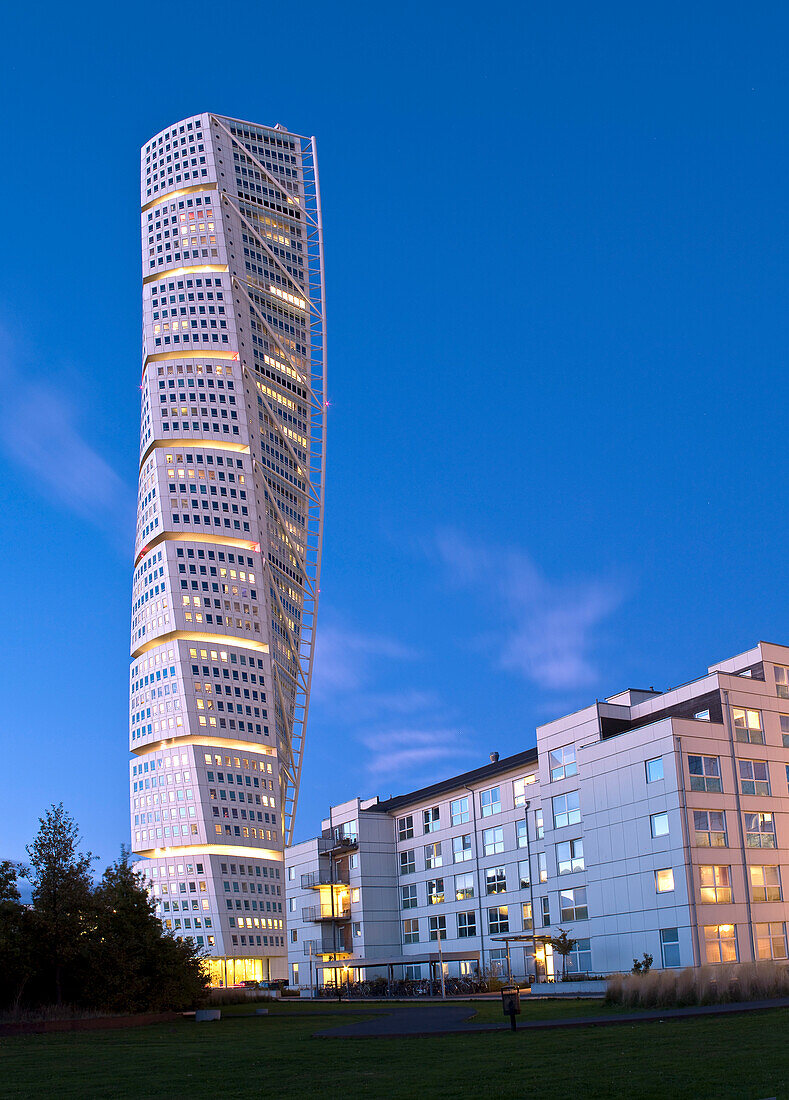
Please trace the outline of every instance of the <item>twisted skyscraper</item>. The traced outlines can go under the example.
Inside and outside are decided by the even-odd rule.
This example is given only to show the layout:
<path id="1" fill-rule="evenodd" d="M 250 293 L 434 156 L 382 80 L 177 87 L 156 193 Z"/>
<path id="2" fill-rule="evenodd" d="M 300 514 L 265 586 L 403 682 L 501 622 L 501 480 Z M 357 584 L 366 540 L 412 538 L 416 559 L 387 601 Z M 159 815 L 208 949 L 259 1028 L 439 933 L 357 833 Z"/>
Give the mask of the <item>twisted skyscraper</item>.
<path id="1" fill-rule="evenodd" d="M 284 847 L 291 840 L 302 764 L 318 601 L 324 493 L 326 362 L 321 211 L 315 141 L 283 130 L 204 113 L 178 122 L 152 138 L 141 150 L 141 210 L 143 311 L 139 493 L 133 586 L 130 689 L 131 809 L 133 848 L 151 882 L 162 920 L 179 936 L 191 936 L 209 952 L 213 984 L 286 974 Z"/>

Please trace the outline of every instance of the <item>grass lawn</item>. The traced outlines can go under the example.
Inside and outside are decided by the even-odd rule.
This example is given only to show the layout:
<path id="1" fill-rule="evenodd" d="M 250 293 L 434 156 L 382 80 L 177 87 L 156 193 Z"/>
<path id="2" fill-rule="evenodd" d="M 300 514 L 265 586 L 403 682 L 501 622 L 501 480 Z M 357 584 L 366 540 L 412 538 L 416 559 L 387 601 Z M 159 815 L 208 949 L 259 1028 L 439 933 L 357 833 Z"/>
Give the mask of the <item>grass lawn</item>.
<path id="1" fill-rule="evenodd" d="M 409 1100 L 418 1096 L 449 1097 L 484 1095 L 505 1098 L 629 1097 L 701 1100 L 789 1096 L 789 1009 L 735 1016 L 536 1033 L 501 1033 L 410 1039 L 314 1040 L 312 1032 L 360 1016 L 359 1005 L 314 1004 L 276 1004 L 266 1018 L 242 1018 L 225 1008 L 220 1024 L 195 1025 L 192 1021 L 112 1032 L 70 1033 L 0 1039 L 0 1095 L 3 1099 L 45 1097 L 121 1100 L 125 1098 L 251 1098 L 268 1092 L 279 1097 L 368 1097 Z M 520 1020 L 604 1013 L 602 1005 L 586 1002 L 539 1002 L 525 1006 Z M 499 1004 L 481 1004 L 479 1016 L 484 1019 L 501 1019 Z"/>

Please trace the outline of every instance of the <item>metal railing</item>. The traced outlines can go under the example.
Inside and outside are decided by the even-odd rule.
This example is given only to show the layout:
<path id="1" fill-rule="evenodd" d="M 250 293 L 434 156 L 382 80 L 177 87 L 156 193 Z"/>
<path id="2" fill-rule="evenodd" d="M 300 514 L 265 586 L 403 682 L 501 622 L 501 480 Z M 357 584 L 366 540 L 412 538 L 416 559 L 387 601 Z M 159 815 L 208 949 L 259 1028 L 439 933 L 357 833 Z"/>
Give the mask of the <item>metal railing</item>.
<path id="1" fill-rule="evenodd" d="M 314 921 L 349 920 L 351 915 L 349 907 L 337 908 L 333 911 L 327 906 L 311 906 L 302 908 L 302 919 L 306 921 Z"/>

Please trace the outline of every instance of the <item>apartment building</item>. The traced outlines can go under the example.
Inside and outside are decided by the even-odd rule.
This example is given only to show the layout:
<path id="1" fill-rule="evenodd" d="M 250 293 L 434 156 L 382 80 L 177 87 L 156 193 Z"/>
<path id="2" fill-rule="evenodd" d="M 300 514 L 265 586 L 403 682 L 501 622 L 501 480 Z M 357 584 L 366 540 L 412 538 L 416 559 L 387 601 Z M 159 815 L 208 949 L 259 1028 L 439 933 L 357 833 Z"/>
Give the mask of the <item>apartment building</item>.
<path id="1" fill-rule="evenodd" d="M 536 748 L 489 763 L 473 771 L 388 800 L 358 799 L 333 807 L 319 837 L 285 851 L 290 981 L 305 987 L 335 980 L 336 975 L 424 977 L 441 965 L 447 974 L 494 970 L 514 977 L 551 976 L 559 969 L 548 940 L 562 927 L 577 941 L 567 969 L 587 974 L 630 969 L 633 959 L 649 952 L 657 968 L 787 957 L 787 909 L 783 894 L 789 874 L 789 647 L 762 642 L 749 651 L 709 667 L 706 676 L 666 692 L 629 689 L 536 729 Z"/>

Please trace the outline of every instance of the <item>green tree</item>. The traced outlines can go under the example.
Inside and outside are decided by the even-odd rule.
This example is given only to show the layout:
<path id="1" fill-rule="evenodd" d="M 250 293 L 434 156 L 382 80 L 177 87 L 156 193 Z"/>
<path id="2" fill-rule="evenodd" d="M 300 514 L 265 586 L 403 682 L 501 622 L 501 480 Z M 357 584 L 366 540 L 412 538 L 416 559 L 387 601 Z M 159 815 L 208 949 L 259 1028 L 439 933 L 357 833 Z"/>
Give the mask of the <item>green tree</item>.
<path id="1" fill-rule="evenodd" d="M 83 960 L 93 920 L 93 886 L 90 871 L 93 855 L 79 851 L 81 837 L 75 822 L 60 803 L 52 806 L 40 820 L 39 830 L 32 844 L 27 847 L 30 864 L 28 876 L 33 888 L 33 923 L 44 983 L 49 985 L 58 1004 L 62 1003 L 65 983 Z"/>
<path id="2" fill-rule="evenodd" d="M 564 979 L 566 975 L 566 966 L 568 957 L 575 947 L 577 940 L 570 938 L 567 931 L 559 928 L 559 934 L 549 940 L 554 951 L 562 957 L 562 978 Z"/>
<path id="3" fill-rule="evenodd" d="M 18 1006 L 26 984 L 35 968 L 35 957 L 32 950 L 30 916 L 26 907 L 22 905 L 18 882 L 19 866 L 11 861 L 3 860 L 0 864 L 0 1006 Z"/>
<path id="4" fill-rule="evenodd" d="M 193 1008 L 205 997 L 206 980 L 203 970 L 202 955 L 190 941 L 178 941 L 165 933 L 147 889 L 144 876 L 132 868 L 129 851 L 122 849 L 120 858 L 106 870 L 94 894 L 96 921 L 90 943 L 90 966 L 91 978 L 88 991 L 93 1005 L 110 1011 L 125 1012 Z"/>

